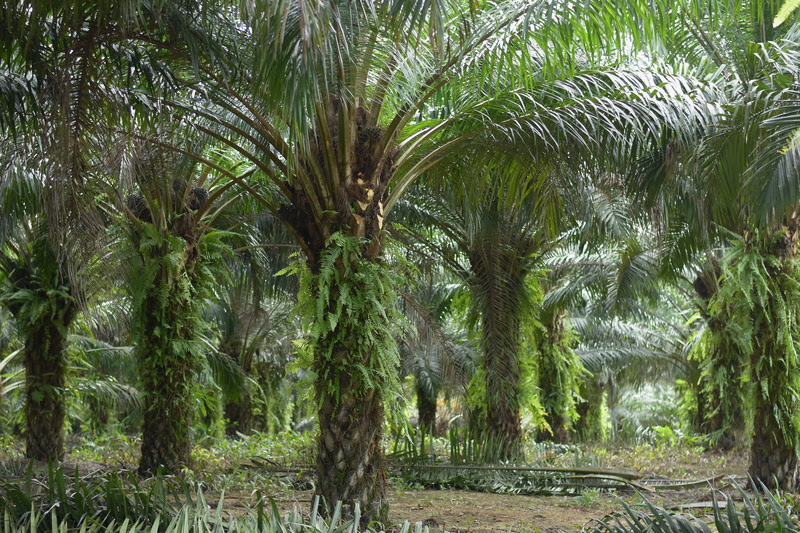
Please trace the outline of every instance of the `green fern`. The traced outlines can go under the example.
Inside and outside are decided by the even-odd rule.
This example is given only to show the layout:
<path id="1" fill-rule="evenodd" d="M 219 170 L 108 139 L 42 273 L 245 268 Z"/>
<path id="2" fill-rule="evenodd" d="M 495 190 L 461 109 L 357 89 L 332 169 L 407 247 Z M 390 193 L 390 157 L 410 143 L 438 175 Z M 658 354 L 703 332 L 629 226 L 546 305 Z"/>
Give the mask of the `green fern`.
<path id="1" fill-rule="evenodd" d="M 360 376 L 362 382 L 361 391 L 375 390 L 392 410 L 394 415 L 399 414 L 401 393 L 398 370 L 400 360 L 395 338 L 405 322 L 395 305 L 395 287 L 400 286 L 401 278 L 385 262 L 365 259 L 362 253 L 363 241 L 340 232 L 330 236 L 319 263 L 319 272 L 314 273 L 299 262 L 285 273 L 301 273 L 301 284 L 299 295 L 300 308 L 309 327 L 309 344 L 303 352 L 305 361 L 313 369 L 317 387 L 326 389 L 327 393 L 339 399 L 338 381 L 329 374 L 341 372 Z M 347 345 L 351 350 L 343 357 L 333 350 Z M 314 363 L 309 360 L 313 353 Z"/>

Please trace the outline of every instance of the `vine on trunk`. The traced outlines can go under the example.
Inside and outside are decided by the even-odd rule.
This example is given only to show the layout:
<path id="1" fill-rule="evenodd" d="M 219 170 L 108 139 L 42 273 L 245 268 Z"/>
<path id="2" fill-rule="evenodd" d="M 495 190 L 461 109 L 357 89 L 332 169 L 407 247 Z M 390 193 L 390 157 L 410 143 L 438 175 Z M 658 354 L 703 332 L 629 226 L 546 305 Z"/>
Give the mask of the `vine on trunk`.
<path id="1" fill-rule="evenodd" d="M 563 310 L 546 314 L 542 318 L 542 329 L 539 340 L 539 385 L 541 392 L 541 402 L 548 416 L 549 433 L 542 432 L 541 437 L 558 442 L 565 442 L 569 441 L 573 426 L 579 417 L 577 406 L 581 399 L 579 394 L 582 379 L 587 373 L 573 347 L 577 341 L 575 333 L 564 324 Z"/>
<path id="2" fill-rule="evenodd" d="M 399 278 L 384 261 L 365 256 L 363 250 L 368 241 L 339 232 L 330 237 L 319 257 L 317 274 L 305 267 L 289 269 L 301 273 L 300 306 L 309 327 L 309 339 L 303 354 L 312 371 L 319 408 L 320 441 L 317 463 L 318 491 L 330 507 L 341 499 L 345 515 L 355 515 L 355 505 L 360 505 L 362 526 L 374 520 L 386 524 L 388 507 L 385 501 L 386 482 L 381 441 L 385 404 L 393 408 L 390 413 L 399 415 L 401 404 L 398 350 L 395 339 L 404 321 L 393 303 Z"/>
<path id="3" fill-rule="evenodd" d="M 799 443 L 800 415 L 796 396 L 800 386 L 800 308 L 800 272 L 796 250 L 796 238 L 792 229 L 785 227 L 765 236 L 755 231 L 746 242 L 737 241 L 726 254 L 724 279 L 714 305 L 724 310 L 732 325 L 727 327 L 726 345 L 740 347 L 742 351 L 735 368 L 748 369 L 753 386 L 754 430 L 749 474 L 768 486 L 791 490 L 796 486 L 797 448 Z M 730 376 L 742 382 L 743 376 Z"/>
<path id="4" fill-rule="evenodd" d="M 188 463 L 190 444 L 191 396 L 193 376 L 202 348 L 199 338 L 203 303 L 216 277 L 215 265 L 220 265 L 226 248 L 220 239 L 222 234 L 211 232 L 191 244 L 181 237 L 169 234 L 163 235 L 150 223 L 137 224 L 136 261 L 130 282 L 132 292 L 134 317 L 132 328 L 144 398 L 144 426 L 140 472 L 153 474 L 160 465 L 172 472 Z"/>

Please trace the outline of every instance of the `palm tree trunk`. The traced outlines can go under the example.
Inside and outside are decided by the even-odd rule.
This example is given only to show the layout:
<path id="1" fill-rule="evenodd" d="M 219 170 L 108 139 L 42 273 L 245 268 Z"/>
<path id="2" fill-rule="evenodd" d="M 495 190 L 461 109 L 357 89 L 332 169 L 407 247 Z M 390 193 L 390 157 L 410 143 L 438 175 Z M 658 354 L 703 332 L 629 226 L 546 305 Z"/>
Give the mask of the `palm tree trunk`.
<path id="1" fill-rule="evenodd" d="M 245 435 L 251 433 L 253 425 L 253 416 L 252 403 L 249 394 L 245 393 L 239 400 L 226 402 L 224 410 L 224 416 L 226 420 L 226 434 L 230 437 L 234 437 L 240 434 Z"/>
<path id="2" fill-rule="evenodd" d="M 197 294 L 192 274 L 197 257 L 184 239 L 170 236 L 164 240 L 161 256 L 145 256 L 145 263 L 161 265 L 141 290 L 142 294 L 133 298 L 138 303 L 134 328 L 143 401 L 144 417 L 139 472 L 144 475 L 155 474 L 160 467 L 165 473 L 176 473 L 189 464 L 191 446 L 190 427 L 192 416 L 192 384 L 197 355 L 193 346 L 197 339 L 199 320 Z M 174 263 L 174 254 L 178 250 L 185 254 L 182 261 Z"/>
<path id="3" fill-rule="evenodd" d="M 437 411 L 436 398 L 430 398 L 424 389 L 418 385 L 416 390 L 417 394 L 417 402 L 419 421 L 419 428 L 424 432 L 432 435 L 435 434 L 436 428 L 436 417 Z"/>
<path id="4" fill-rule="evenodd" d="M 388 524 L 385 465 L 381 441 L 384 421 L 384 403 L 389 396 L 399 394 L 398 372 L 399 356 L 394 337 L 399 315 L 393 304 L 394 286 L 387 267 L 379 261 L 380 243 L 375 239 L 364 250 L 364 240 L 340 232 L 333 235 L 315 261 L 311 259 L 305 292 L 311 296 L 310 306 L 313 310 L 312 339 L 316 392 L 320 407 L 318 414 L 320 433 L 317 461 L 317 491 L 330 510 L 340 500 L 343 505 L 343 517 L 353 518 L 357 504 L 361 512 L 361 528 L 372 522 Z"/>
<path id="5" fill-rule="evenodd" d="M 486 383 L 486 436 L 496 447 L 497 459 L 502 460 L 518 459 L 521 452 L 522 438 L 520 414 L 520 385 L 521 313 L 527 272 L 521 268 L 518 256 L 513 252 L 504 251 L 497 254 L 496 243 L 479 241 L 469 255 L 472 291 L 480 308 L 481 326 L 481 346 Z"/>
<path id="6" fill-rule="evenodd" d="M 239 434 L 246 435 L 252 431 L 253 423 L 253 415 L 252 402 L 249 391 L 246 386 L 241 392 L 238 398 L 226 400 L 224 408 L 224 417 L 226 421 L 226 434 L 230 437 L 235 437 Z M 243 364 L 240 347 L 225 350 L 230 358 L 237 363 L 245 375 L 250 375 L 252 365 L 247 364 Z"/>
<path id="7" fill-rule="evenodd" d="M 727 330 L 731 321 L 726 307 L 714 305 L 722 283 L 722 269 L 716 256 L 710 256 L 708 262 L 698 273 L 692 285 L 701 302 L 700 310 L 707 323 L 707 333 L 710 337 L 709 355 L 700 363 L 690 358 L 689 384 L 697 399 L 697 410 L 692 424 L 696 432 L 715 436 L 714 447 L 721 450 L 730 450 L 742 441 L 744 429 L 746 388 L 739 378 L 747 374 L 747 357 L 737 345 L 730 340 L 736 333 Z"/>
<path id="8" fill-rule="evenodd" d="M 176 473 L 189 464 L 190 455 L 191 387 L 195 362 L 193 354 L 188 350 L 180 348 L 180 337 L 171 339 L 157 333 L 168 328 L 181 328 L 186 335 L 186 324 L 181 324 L 183 315 L 180 301 L 175 301 L 175 293 L 168 301 L 160 301 L 158 297 L 163 287 L 155 285 L 150 296 L 145 302 L 142 312 L 150 317 L 141 338 L 148 339 L 137 347 L 140 354 L 140 378 L 143 395 L 144 418 L 139 472 L 144 475 L 153 474 L 161 467 L 165 473 Z M 168 283 L 175 280 L 164 280 Z"/>
<path id="9" fill-rule="evenodd" d="M 702 385 L 702 394 L 698 394 L 698 403 L 704 401 L 704 416 L 701 427 L 704 433 L 716 436 L 715 447 L 721 450 L 731 450 L 744 441 L 744 423 L 747 414 L 745 404 L 746 400 L 751 394 L 748 385 L 741 379 L 749 373 L 749 363 L 747 355 L 742 353 L 741 347 L 732 341 L 738 332 L 726 330 L 731 327 L 730 316 L 709 316 L 708 325 L 711 335 L 711 351 L 705 364 L 705 381 Z"/>
<path id="10" fill-rule="evenodd" d="M 282 221 L 290 228 L 306 254 L 308 270 L 300 292 L 309 310 L 317 398 L 320 406 L 318 417 L 320 432 L 317 461 L 317 492 L 330 508 L 341 500 L 345 517 L 353 517 L 356 505 L 360 505 L 362 529 L 372 522 L 388 524 L 385 467 L 381 441 L 384 419 L 384 402 L 399 393 L 398 369 L 399 357 L 394 337 L 400 318 L 394 307 L 395 283 L 387 266 L 381 263 L 385 192 L 394 172 L 392 157 L 375 157 L 377 145 L 381 137 L 380 127 L 365 128 L 363 123 L 370 112 L 362 107 L 349 117 L 335 116 L 351 106 L 337 103 L 330 106 L 330 115 L 316 117 L 320 122 L 327 121 L 330 131 L 348 129 L 354 144 L 351 150 L 354 156 L 347 176 L 340 176 L 338 169 L 329 166 L 327 184 L 336 193 L 334 198 L 287 184 L 289 200 L 277 210 Z M 338 215 L 319 220 L 310 207 L 314 200 Z"/>
<path id="11" fill-rule="evenodd" d="M 604 397 L 604 389 L 605 383 L 600 381 L 594 376 L 588 376 L 581 381 L 580 395 L 584 401 L 577 405 L 578 419 L 574 426 L 574 432 L 581 441 L 588 442 L 596 442 L 602 440 L 604 434 L 603 419 Z"/>
<path id="12" fill-rule="evenodd" d="M 64 394 L 66 362 L 63 350 L 66 343 L 66 332 L 73 313 L 69 311 L 60 317 L 49 317 L 30 328 L 25 340 L 24 352 L 26 375 L 26 457 L 36 460 L 62 460 L 64 455 L 64 431 L 65 407 Z M 72 303 L 66 303 L 67 307 L 71 307 Z"/>
<path id="13" fill-rule="evenodd" d="M 510 276 L 500 283 L 484 284 L 491 292 L 500 293 L 484 295 L 488 305 L 482 305 L 482 335 L 481 344 L 486 380 L 486 392 L 487 406 L 486 429 L 489 439 L 497 444 L 498 460 L 518 459 L 521 452 L 522 438 L 519 401 L 520 391 L 520 349 L 521 345 L 520 328 L 520 298 L 523 293 L 524 272 L 516 276 Z M 487 270 L 492 269 L 491 265 L 484 265 Z M 477 266 L 473 262 L 473 270 Z M 479 277 L 484 273 L 478 272 Z"/>
<path id="14" fill-rule="evenodd" d="M 357 376 L 341 371 L 338 364 L 325 365 L 334 373 L 339 392 L 338 398 L 328 389 L 329 382 L 317 388 L 323 403 L 319 411 L 320 438 L 317 460 L 318 493 L 330 507 L 341 500 L 345 516 L 353 517 L 356 504 L 360 506 L 363 526 L 372 521 L 388 524 L 388 505 L 386 501 L 386 487 L 385 464 L 381 441 L 384 413 L 381 399 L 375 390 L 365 390 L 363 381 Z M 347 357 L 346 353 L 338 353 L 336 360 Z"/>
<path id="15" fill-rule="evenodd" d="M 793 446 L 789 444 L 783 435 L 774 414 L 775 406 L 759 398 L 757 405 L 754 424 L 754 431 L 751 449 L 751 459 L 748 474 L 753 480 L 758 480 L 769 488 L 785 491 L 795 491 L 797 487 L 798 475 L 798 465 L 797 454 Z"/>

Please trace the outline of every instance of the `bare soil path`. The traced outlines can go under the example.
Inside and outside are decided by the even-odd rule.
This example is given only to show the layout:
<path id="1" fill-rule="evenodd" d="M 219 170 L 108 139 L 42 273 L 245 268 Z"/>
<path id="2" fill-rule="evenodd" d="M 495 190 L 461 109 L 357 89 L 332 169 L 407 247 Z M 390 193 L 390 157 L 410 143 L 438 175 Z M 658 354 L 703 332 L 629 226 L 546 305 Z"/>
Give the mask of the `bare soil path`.
<path id="1" fill-rule="evenodd" d="M 594 518 L 602 518 L 607 512 L 599 508 L 585 508 L 577 499 L 558 496 L 537 496 L 498 494 L 443 490 L 391 492 L 390 518 L 393 522 L 400 523 L 407 520 L 413 522 L 421 520 L 433 531 L 465 532 L 508 531 L 576 531 Z"/>

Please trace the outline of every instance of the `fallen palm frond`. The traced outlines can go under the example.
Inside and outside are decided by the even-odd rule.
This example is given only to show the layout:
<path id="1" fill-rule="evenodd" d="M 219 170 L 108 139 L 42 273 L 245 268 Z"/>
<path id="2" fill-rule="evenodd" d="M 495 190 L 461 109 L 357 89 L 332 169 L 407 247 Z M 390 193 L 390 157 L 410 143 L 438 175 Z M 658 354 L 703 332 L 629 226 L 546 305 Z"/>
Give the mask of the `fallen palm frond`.
<path id="1" fill-rule="evenodd" d="M 405 481 L 438 488 L 456 488 L 500 493 L 545 495 L 552 494 L 577 494 L 589 489 L 635 489 L 652 493 L 653 489 L 637 482 L 641 476 L 633 472 L 620 470 L 592 468 L 549 467 L 498 465 L 493 466 L 481 465 L 422 464 L 418 465 L 396 465 L 398 475 Z"/>
<path id="2" fill-rule="evenodd" d="M 713 486 L 726 477 L 724 474 L 712 477 L 698 480 L 687 480 L 683 481 L 669 480 L 646 480 L 644 484 L 652 486 L 653 489 L 657 491 L 662 490 L 685 490 L 703 487 Z"/>

